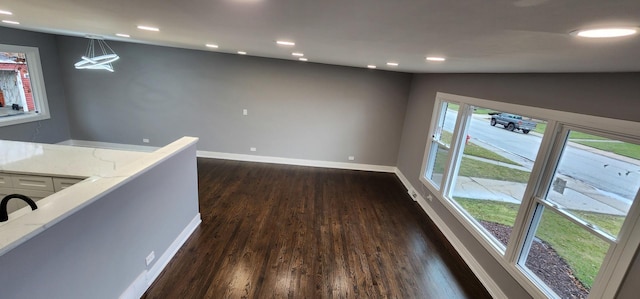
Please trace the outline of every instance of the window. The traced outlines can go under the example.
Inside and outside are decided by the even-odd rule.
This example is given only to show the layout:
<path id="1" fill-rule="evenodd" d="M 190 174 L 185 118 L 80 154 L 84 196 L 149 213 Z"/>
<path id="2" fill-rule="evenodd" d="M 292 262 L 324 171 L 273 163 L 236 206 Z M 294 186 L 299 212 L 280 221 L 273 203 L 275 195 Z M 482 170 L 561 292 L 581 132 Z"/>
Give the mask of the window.
<path id="1" fill-rule="evenodd" d="M 636 123 L 438 93 L 432 120 L 431 134 L 426 147 L 421 180 L 517 280 L 536 297 L 542 296 L 570 298 L 613 297 L 640 242 L 640 209 L 637 198 L 640 186 L 640 124 Z"/>
<path id="2" fill-rule="evenodd" d="M 40 62 L 38 48 L 7 45 L 0 44 L 0 126 L 5 126 L 40 120 L 49 118 L 48 106 Z"/>
<path id="3" fill-rule="evenodd" d="M 439 113 L 438 122 L 433 134 L 431 145 L 431 150 L 434 154 L 429 159 L 426 176 L 438 189 L 440 187 L 444 171 L 444 167 L 449 151 L 454 128 L 457 117 L 457 112 L 459 105 L 442 102 Z"/>

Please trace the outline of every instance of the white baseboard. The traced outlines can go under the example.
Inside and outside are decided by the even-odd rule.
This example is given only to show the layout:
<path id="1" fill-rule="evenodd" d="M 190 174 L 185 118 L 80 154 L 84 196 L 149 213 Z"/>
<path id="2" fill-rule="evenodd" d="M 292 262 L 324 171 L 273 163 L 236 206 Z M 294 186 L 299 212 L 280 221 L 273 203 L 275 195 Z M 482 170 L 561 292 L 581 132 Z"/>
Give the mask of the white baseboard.
<path id="1" fill-rule="evenodd" d="M 197 156 L 199 157 L 231 160 L 268 163 L 281 164 L 327 168 L 370 171 L 393 173 L 397 170 L 395 166 L 390 166 L 366 164 L 352 163 L 337 162 L 314 160 L 295 159 L 265 156 L 238 154 L 204 151 L 197 151 Z"/>
<path id="2" fill-rule="evenodd" d="M 155 280 L 173 257 L 195 230 L 201 222 L 201 217 L 200 213 L 198 213 L 169 247 L 163 254 L 156 262 L 153 266 L 148 272 L 146 278 L 147 286 L 150 286 Z"/>
<path id="3" fill-rule="evenodd" d="M 496 282 L 493 279 L 484 269 L 466 247 L 448 226 L 430 206 L 419 192 L 416 200 L 422 208 L 445 236 L 465 262 L 491 295 L 494 298 L 507 298 L 507 297 Z M 407 190 L 415 189 L 409 181 L 398 168 L 395 173 Z"/>
<path id="4" fill-rule="evenodd" d="M 139 299 L 144 293 L 148 287 L 146 283 L 147 270 L 142 271 L 138 276 L 132 283 L 119 297 L 119 299 Z"/>
<path id="5" fill-rule="evenodd" d="M 147 290 L 174 256 L 201 222 L 201 215 L 198 213 L 184 229 L 176 239 L 172 243 L 152 267 L 151 269 L 143 271 L 119 297 L 121 299 L 139 299 Z"/>
<path id="6" fill-rule="evenodd" d="M 391 166 L 353 163 L 297 159 L 276 157 L 252 155 L 205 151 L 197 151 L 197 157 L 253 162 L 280 164 L 329 168 L 368 171 L 392 173 L 396 172 L 396 166 Z M 149 152 L 156 151 L 158 147 L 136 145 L 78 140 L 71 139 L 57 143 L 61 145 L 66 145 L 97 148 Z"/>
<path id="7" fill-rule="evenodd" d="M 93 141 L 77 140 L 71 139 L 69 140 L 63 141 L 56 144 L 62 145 L 66 145 L 82 147 L 87 147 L 107 149 L 120 150 L 138 151 L 145 152 L 152 152 L 160 148 L 159 147 L 125 144 Z"/>

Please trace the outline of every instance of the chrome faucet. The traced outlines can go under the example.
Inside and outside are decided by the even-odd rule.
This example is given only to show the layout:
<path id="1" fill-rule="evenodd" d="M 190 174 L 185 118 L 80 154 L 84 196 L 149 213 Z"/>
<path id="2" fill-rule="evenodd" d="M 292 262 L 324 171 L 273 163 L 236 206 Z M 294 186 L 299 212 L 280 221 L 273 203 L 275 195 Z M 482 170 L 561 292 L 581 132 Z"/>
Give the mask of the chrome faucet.
<path id="1" fill-rule="evenodd" d="M 19 194 L 11 194 L 6 196 L 1 200 L 0 205 L 0 222 L 3 222 L 8 221 L 8 217 L 7 206 L 9 200 L 14 198 L 18 198 L 21 199 L 27 203 L 33 209 L 31 210 L 35 210 L 38 208 L 36 204 L 32 199 L 27 196 Z"/>

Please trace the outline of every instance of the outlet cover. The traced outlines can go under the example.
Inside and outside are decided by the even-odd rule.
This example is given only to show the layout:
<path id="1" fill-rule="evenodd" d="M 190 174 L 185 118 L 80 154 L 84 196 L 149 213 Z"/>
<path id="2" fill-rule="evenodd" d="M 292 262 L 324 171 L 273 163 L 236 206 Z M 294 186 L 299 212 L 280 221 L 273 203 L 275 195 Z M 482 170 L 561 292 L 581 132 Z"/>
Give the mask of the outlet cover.
<path id="1" fill-rule="evenodd" d="M 146 260 L 146 265 L 148 266 L 152 263 L 155 258 L 155 253 L 154 251 L 150 251 L 152 252 L 146 257 L 145 262 Z"/>
<path id="2" fill-rule="evenodd" d="M 254 147 L 252 147 L 251 146 L 250 151 L 255 152 L 258 150 Z"/>
<path id="3" fill-rule="evenodd" d="M 144 138 L 142 139 L 143 143 L 148 143 L 151 141 L 147 138 Z"/>
<path id="4" fill-rule="evenodd" d="M 353 156 L 348 156 L 348 160 L 350 161 L 354 161 L 355 159 L 355 157 Z"/>
<path id="5" fill-rule="evenodd" d="M 243 115 L 246 116 L 248 115 L 248 109 L 243 109 Z"/>
<path id="6" fill-rule="evenodd" d="M 418 197 L 418 194 L 416 190 L 412 188 L 409 191 L 408 189 L 408 194 L 411 196 L 414 201 L 417 201 Z"/>

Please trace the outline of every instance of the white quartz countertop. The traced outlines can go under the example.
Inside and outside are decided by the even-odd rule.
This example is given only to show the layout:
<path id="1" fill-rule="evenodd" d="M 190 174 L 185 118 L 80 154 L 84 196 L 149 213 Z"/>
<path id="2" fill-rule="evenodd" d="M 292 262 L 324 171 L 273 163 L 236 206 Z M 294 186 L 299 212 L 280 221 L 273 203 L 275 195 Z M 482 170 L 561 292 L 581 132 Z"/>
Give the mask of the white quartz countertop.
<path id="1" fill-rule="evenodd" d="M 72 177 L 85 178 L 95 176 L 105 176 L 117 170 L 134 161 L 150 154 L 151 153 L 104 149 L 59 145 L 32 143 L 0 140 L 0 172 L 54 176 L 61 177 Z"/>
<path id="2" fill-rule="evenodd" d="M 115 190 L 127 182 L 140 175 L 172 156 L 196 144 L 199 138 L 183 137 L 166 146 L 151 152 L 141 152 L 68 146 L 9 141 L 0 140 L 0 172 L 65 177 L 88 178 L 81 182 L 38 201 L 38 209 L 33 211 L 27 207 L 10 214 L 7 222 L 0 223 L 0 256 L 99 199 L 104 195 Z"/>

